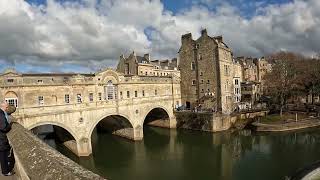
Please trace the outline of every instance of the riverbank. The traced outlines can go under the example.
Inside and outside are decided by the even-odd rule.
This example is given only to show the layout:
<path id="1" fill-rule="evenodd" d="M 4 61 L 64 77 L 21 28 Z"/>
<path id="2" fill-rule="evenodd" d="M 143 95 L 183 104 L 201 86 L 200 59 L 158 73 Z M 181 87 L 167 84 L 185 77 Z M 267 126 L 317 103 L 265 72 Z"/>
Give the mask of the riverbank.
<path id="1" fill-rule="evenodd" d="M 277 132 L 290 131 L 302 129 L 318 127 L 320 126 L 320 118 L 314 117 L 310 117 L 301 120 L 295 121 L 297 120 L 289 120 L 278 122 L 256 122 L 252 123 L 252 128 L 254 131 L 261 132 Z"/>

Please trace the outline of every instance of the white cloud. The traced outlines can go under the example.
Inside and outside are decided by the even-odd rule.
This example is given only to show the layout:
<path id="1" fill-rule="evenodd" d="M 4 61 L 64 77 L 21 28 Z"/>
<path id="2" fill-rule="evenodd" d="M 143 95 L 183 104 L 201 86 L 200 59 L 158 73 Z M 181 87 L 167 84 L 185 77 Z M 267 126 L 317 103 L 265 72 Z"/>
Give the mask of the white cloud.
<path id="1" fill-rule="evenodd" d="M 198 38 L 200 29 L 206 27 L 211 36 L 223 35 L 225 41 L 234 51 L 235 55 L 259 56 L 283 49 L 308 54 L 320 53 L 320 10 L 320 2 L 316 0 L 295 0 L 294 2 L 281 5 L 274 5 L 256 9 L 257 13 L 250 19 L 242 17 L 237 8 L 225 3 L 218 8 L 216 12 L 209 11 L 206 7 L 196 4 L 188 9 L 175 14 L 166 10 L 160 0 L 100 0 L 84 0 L 80 2 L 69 2 L 61 4 L 52 0 L 48 0 L 47 5 L 31 5 L 23 0 L 0 0 L 0 59 L 5 59 L 12 63 L 25 63 L 29 64 L 58 67 L 67 63 L 88 66 L 92 69 L 99 69 L 103 65 L 115 65 L 120 54 L 125 53 L 127 54 L 133 50 L 139 53 L 151 52 L 152 56 L 156 58 L 174 58 L 180 46 L 180 39 L 182 34 L 189 32 L 193 33 L 194 38 Z M 208 2 L 212 0 L 204 0 Z"/>

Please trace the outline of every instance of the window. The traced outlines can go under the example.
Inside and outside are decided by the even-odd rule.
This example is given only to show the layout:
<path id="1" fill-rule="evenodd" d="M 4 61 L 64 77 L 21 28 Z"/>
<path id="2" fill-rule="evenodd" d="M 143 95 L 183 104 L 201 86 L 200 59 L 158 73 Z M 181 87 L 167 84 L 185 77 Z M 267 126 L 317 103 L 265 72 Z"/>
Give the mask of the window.
<path id="1" fill-rule="evenodd" d="M 38 104 L 39 106 L 44 105 L 44 97 L 42 96 L 38 96 Z"/>
<path id="2" fill-rule="evenodd" d="M 9 83 L 13 83 L 14 81 L 14 79 L 7 79 L 8 84 Z"/>
<path id="3" fill-rule="evenodd" d="M 145 72 L 146 77 L 148 74 L 148 72 Z"/>
<path id="4" fill-rule="evenodd" d="M 129 64 L 127 63 L 125 63 L 125 74 L 129 74 Z"/>
<path id="5" fill-rule="evenodd" d="M 145 94 L 144 90 L 142 90 L 142 91 L 142 95 L 144 98 Z"/>
<path id="6" fill-rule="evenodd" d="M 200 76 L 203 76 L 203 72 L 200 72 Z"/>
<path id="7" fill-rule="evenodd" d="M 43 83 L 43 80 L 37 80 L 38 83 Z"/>
<path id="8" fill-rule="evenodd" d="M 109 100 L 117 99 L 117 90 L 116 86 L 114 86 L 111 80 L 109 80 L 106 87 L 105 86 L 106 90 L 105 90 L 107 95 L 106 99 Z"/>
<path id="9" fill-rule="evenodd" d="M 77 94 L 77 103 L 82 103 L 82 99 L 81 94 Z"/>
<path id="10" fill-rule="evenodd" d="M 237 79 L 235 79 L 235 85 L 239 85 L 239 80 Z"/>
<path id="11" fill-rule="evenodd" d="M 199 54 L 198 59 L 201 60 L 202 60 L 202 56 L 203 55 Z"/>
<path id="12" fill-rule="evenodd" d="M 159 94 L 157 93 L 157 89 L 155 89 L 155 95 Z"/>
<path id="13" fill-rule="evenodd" d="M 5 98 L 5 101 L 11 106 L 13 106 L 17 108 L 18 106 L 18 99 L 16 98 Z"/>
<path id="14" fill-rule="evenodd" d="M 102 99 L 102 93 L 100 91 L 98 94 L 98 100 L 101 101 Z"/>
<path id="15" fill-rule="evenodd" d="M 121 90 L 120 93 L 120 98 L 123 99 L 123 94 Z"/>
<path id="16" fill-rule="evenodd" d="M 224 65 L 224 74 L 227 76 L 231 75 L 230 74 L 230 67 L 228 65 Z"/>
<path id="17" fill-rule="evenodd" d="M 127 91 L 127 98 L 130 98 L 130 91 Z"/>
<path id="18" fill-rule="evenodd" d="M 210 84 L 210 80 L 207 80 L 207 84 Z"/>
<path id="19" fill-rule="evenodd" d="M 196 68 L 195 62 L 192 62 L 191 65 L 191 70 L 195 70 Z"/>
<path id="20" fill-rule="evenodd" d="M 198 44 L 196 44 L 196 49 L 199 49 L 200 45 Z"/>
<path id="21" fill-rule="evenodd" d="M 93 102 L 93 97 L 94 99 L 93 94 L 93 93 L 89 93 L 89 102 Z"/>
<path id="22" fill-rule="evenodd" d="M 138 94 L 136 90 L 135 93 L 135 97 L 138 97 Z"/>
<path id="23" fill-rule="evenodd" d="M 204 82 L 203 78 L 201 81 L 201 84 L 205 83 Z"/>
<path id="24" fill-rule="evenodd" d="M 65 103 L 69 104 L 70 102 L 70 98 L 69 94 L 65 94 Z"/>
<path id="25" fill-rule="evenodd" d="M 201 91 L 203 94 L 204 90 L 204 89 L 202 89 Z"/>
<path id="26" fill-rule="evenodd" d="M 192 80 L 192 85 L 196 85 L 196 80 Z"/>

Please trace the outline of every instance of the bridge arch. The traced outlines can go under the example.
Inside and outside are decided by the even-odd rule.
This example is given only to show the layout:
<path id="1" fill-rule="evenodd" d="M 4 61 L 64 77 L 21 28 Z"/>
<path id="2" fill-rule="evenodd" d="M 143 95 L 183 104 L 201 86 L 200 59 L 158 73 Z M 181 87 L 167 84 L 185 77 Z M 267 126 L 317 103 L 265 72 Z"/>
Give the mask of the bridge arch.
<path id="1" fill-rule="evenodd" d="M 132 133 L 132 137 L 128 136 L 125 134 L 128 133 L 129 136 L 130 134 L 129 130 L 130 131 L 133 133 L 133 125 L 128 116 L 121 114 L 108 114 L 100 117 L 93 123 L 89 131 L 87 132 L 89 133 L 88 136 L 90 140 L 92 136 L 94 130 L 99 127 L 99 124 L 107 126 L 105 128 L 106 131 L 111 131 L 112 134 L 120 136 L 131 139 L 132 138 L 133 138 L 133 134 Z"/>
<path id="2" fill-rule="evenodd" d="M 163 127 L 170 127 L 170 123 L 171 117 L 170 111 L 166 110 L 168 109 L 162 106 L 156 106 L 151 108 L 145 113 L 142 123 L 142 125 L 145 125 L 147 123 L 152 123 L 152 121 L 159 121 L 152 124 L 149 125 L 151 125 Z M 161 122 L 161 120 L 166 120 L 166 122 Z"/>
<path id="3" fill-rule="evenodd" d="M 68 127 L 66 126 L 62 123 L 50 121 L 47 121 L 43 122 L 39 122 L 32 125 L 26 128 L 29 130 L 31 130 L 37 127 L 43 126 L 46 125 L 52 125 L 57 126 L 64 129 L 65 130 L 77 141 L 79 140 L 79 138 L 75 132 Z"/>

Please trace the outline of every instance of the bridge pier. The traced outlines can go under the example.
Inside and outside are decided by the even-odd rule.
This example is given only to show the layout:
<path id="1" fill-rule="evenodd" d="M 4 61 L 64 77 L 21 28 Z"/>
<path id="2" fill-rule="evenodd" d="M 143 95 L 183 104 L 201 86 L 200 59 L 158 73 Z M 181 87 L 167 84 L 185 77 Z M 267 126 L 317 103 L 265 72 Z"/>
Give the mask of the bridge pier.
<path id="1" fill-rule="evenodd" d="M 77 142 L 77 156 L 81 157 L 82 156 L 90 156 L 88 155 L 92 154 L 92 150 L 91 139 L 85 138 L 83 138 L 78 141 Z"/>

